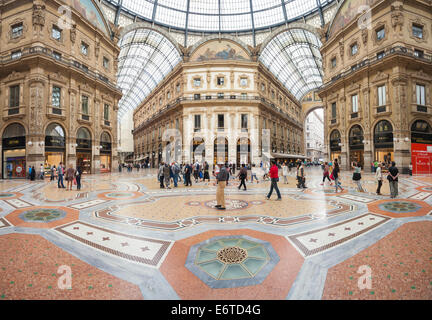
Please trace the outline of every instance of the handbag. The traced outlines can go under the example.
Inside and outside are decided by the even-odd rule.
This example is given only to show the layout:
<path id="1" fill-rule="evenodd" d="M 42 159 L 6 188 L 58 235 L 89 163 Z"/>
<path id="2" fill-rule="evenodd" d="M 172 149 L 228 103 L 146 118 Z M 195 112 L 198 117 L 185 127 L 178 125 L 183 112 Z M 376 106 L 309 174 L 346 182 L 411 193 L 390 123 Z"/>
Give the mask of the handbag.
<path id="1" fill-rule="evenodd" d="M 75 178 L 73 180 L 73 184 L 76 185 L 77 185 L 77 182 Z"/>
<path id="2" fill-rule="evenodd" d="M 330 176 L 331 181 L 332 180 L 335 180 L 333 174 L 333 172 Z"/>
<path id="3" fill-rule="evenodd" d="M 354 171 L 352 179 L 355 181 L 357 181 L 361 179 L 361 173 L 355 172 Z"/>

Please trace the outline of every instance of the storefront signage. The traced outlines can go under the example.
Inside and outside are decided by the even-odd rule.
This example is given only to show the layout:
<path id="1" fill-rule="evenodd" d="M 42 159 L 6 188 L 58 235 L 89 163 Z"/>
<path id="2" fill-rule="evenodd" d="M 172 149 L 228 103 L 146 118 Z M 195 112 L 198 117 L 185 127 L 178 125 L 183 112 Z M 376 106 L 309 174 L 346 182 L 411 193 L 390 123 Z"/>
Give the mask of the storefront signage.
<path id="1" fill-rule="evenodd" d="M 14 148 L 21 147 L 25 147 L 25 137 L 15 137 L 11 138 L 4 138 L 3 141 L 3 149 Z"/>
<path id="2" fill-rule="evenodd" d="M 45 141 L 45 146 L 57 147 L 61 147 L 64 148 L 65 146 L 65 138 L 63 137 L 50 136 L 46 136 Z"/>
<path id="3" fill-rule="evenodd" d="M 432 169 L 432 145 L 421 144 L 417 143 L 411 143 L 411 161 L 413 169 L 413 174 L 430 174 Z"/>
<path id="4" fill-rule="evenodd" d="M 412 132 L 411 135 L 411 141 L 412 143 L 427 144 L 432 144 L 432 134 L 416 132 Z"/>
<path id="5" fill-rule="evenodd" d="M 92 143 L 91 145 L 91 140 L 83 139 L 77 139 L 77 144 L 78 144 L 77 148 L 84 149 L 91 149 Z"/>
<path id="6" fill-rule="evenodd" d="M 380 134 L 375 133 L 374 138 L 374 143 L 376 148 L 393 148 L 393 133 L 389 132 L 391 133 L 378 133 Z"/>

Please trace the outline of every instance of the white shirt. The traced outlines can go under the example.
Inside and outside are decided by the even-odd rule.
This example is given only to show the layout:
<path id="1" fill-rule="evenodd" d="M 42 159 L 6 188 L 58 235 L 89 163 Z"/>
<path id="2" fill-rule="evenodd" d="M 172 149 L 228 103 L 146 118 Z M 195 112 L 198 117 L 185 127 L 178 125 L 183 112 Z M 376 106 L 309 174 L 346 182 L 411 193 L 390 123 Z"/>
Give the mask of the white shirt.
<path id="1" fill-rule="evenodd" d="M 377 168 L 375 176 L 377 180 L 383 180 L 382 170 L 381 167 L 377 167 Z"/>

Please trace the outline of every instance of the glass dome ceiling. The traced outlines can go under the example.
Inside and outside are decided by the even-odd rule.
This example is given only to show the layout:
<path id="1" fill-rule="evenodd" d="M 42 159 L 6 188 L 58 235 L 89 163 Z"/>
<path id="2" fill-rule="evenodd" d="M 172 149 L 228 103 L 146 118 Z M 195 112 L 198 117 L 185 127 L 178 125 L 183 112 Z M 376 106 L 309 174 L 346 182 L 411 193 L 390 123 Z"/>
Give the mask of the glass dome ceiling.
<path id="1" fill-rule="evenodd" d="M 264 29 L 284 24 L 301 18 L 315 12 L 320 8 L 325 6 L 335 0 L 104 0 L 120 9 L 121 11 L 151 22 L 173 28 L 182 30 L 212 32 L 239 32 Z"/>

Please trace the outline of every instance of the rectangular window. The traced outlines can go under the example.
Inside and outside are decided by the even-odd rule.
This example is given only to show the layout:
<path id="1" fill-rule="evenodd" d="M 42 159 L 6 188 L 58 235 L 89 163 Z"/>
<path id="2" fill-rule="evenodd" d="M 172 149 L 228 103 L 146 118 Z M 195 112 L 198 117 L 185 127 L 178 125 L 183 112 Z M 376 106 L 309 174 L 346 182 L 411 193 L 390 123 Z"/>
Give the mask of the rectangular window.
<path id="1" fill-rule="evenodd" d="M 265 85 L 263 84 L 261 84 L 261 91 L 263 91 L 264 93 L 265 89 Z"/>
<path id="2" fill-rule="evenodd" d="M 426 101 L 425 96 L 425 86 L 423 85 L 418 85 L 417 83 L 416 88 L 416 95 L 417 105 L 423 105 L 427 104 L 424 102 Z"/>
<path id="3" fill-rule="evenodd" d="M 246 100 L 247 98 L 247 93 L 241 93 L 241 99 Z"/>
<path id="4" fill-rule="evenodd" d="M 336 67 L 336 58 L 335 57 L 331 59 L 331 64 L 332 68 Z"/>
<path id="5" fill-rule="evenodd" d="M 224 128 L 224 115 L 222 114 L 218 114 L 218 128 Z"/>
<path id="6" fill-rule="evenodd" d="M 352 113 L 357 113 L 358 111 L 358 95 L 352 95 Z"/>
<path id="7" fill-rule="evenodd" d="M 59 41 L 61 40 L 62 33 L 62 29 L 61 31 L 57 26 L 53 26 L 52 29 L 52 38 Z"/>
<path id="8" fill-rule="evenodd" d="M 86 43 L 82 42 L 81 45 L 81 50 L 82 54 L 87 55 L 88 55 L 88 49 L 89 47 Z"/>
<path id="9" fill-rule="evenodd" d="M 200 100 L 200 94 L 194 94 L 194 100 Z"/>
<path id="10" fill-rule="evenodd" d="M 19 107 L 20 90 L 20 86 L 19 85 L 15 85 L 10 87 L 9 106 L 10 108 L 14 108 Z"/>
<path id="11" fill-rule="evenodd" d="M 83 95 L 82 96 L 82 110 L 81 108 L 82 114 L 88 115 L 89 113 L 88 101 L 89 99 L 87 96 Z"/>
<path id="12" fill-rule="evenodd" d="M 224 93 L 218 93 L 217 95 L 218 99 L 223 99 L 224 97 Z"/>
<path id="13" fill-rule="evenodd" d="M 109 59 L 105 57 L 103 57 L 103 67 L 106 69 L 110 68 L 109 67 Z"/>
<path id="14" fill-rule="evenodd" d="M 21 50 L 18 50 L 11 53 L 11 59 L 19 59 L 22 55 Z"/>
<path id="15" fill-rule="evenodd" d="M 243 129 L 247 129 L 248 127 L 248 115 L 246 114 L 241 114 L 241 128 Z"/>
<path id="16" fill-rule="evenodd" d="M 109 114 L 110 106 L 108 104 L 104 104 L 104 120 L 107 120 L 108 122 L 109 118 Z"/>
<path id="17" fill-rule="evenodd" d="M 201 115 L 194 115 L 194 127 L 195 131 L 198 131 L 201 127 Z"/>
<path id="18" fill-rule="evenodd" d="M 52 106 L 56 108 L 60 108 L 61 98 L 61 88 L 56 86 L 53 86 L 52 93 Z"/>
<path id="19" fill-rule="evenodd" d="M 382 27 L 376 31 L 376 34 L 377 40 L 380 40 L 384 38 L 385 36 L 385 29 L 386 28 Z"/>
<path id="20" fill-rule="evenodd" d="M 176 92 L 180 92 L 180 85 L 179 82 L 176 86 Z"/>
<path id="21" fill-rule="evenodd" d="M 378 92 L 378 106 L 385 106 L 386 104 L 386 86 L 384 85 L 385 86 L 380 86 L 377 88 Z"/>
<path id="22" fill-rule="evenodd" d="M 175 127 L 178 131 L 179 129 L 179 119 L 176 119 L 175 123 Z"/>
<path id="23" fill-rule="evenodd" d="M 336 117 L 336 103 L 334 103 L 336 102 L 332 103 L 332 110 L 331 108 L 332 115 L 332 119 L 335 119 Z"/>
<path id="24" fill-rule="evenodd" d="M 200 87 L 201 83 L 201 79 L 199 78 L 194 78 L 193 83 L 194 81 L 194 86 L 196 87 Z"/>
<path id="25" fill-rule="evenodd" d="M 167 98 L 168 100 L 171 99 L 171 93 L 169 90 L 167 93 Z"/>
<path id="26" fill-rule="evenodd" d="M 217 85 L 220 86 L 224 85 L 224 77 L 217 77 Z"/>
<path id="27" fill-rule="evenodd" d="M 421 39 L 423 38 L 423 26 L 418 25 L 414 24 L 413 23 L 412 28 L 413 36 L 418 38 Z"/>
<path id="28" fill-rule="evenodd" d="M 351 55 L 355 55 L 358 51 L 358 47 L 357 43 L 356 43 L 352 45 L 351 48 Z"/>
<path id="29" fill-rule="evenodd" d="M 240 81 L 240 85 L 244 87 L 248 85 L 248 79 L 246 78 L 241 78 Z"/>
<path id="30" fill-rule="evenodd" d="M 11 29 L 12 38 L 17 38 L 21 36 L 22 36 L 23 32 L 23 24 L 21 23 L 19 23 L 12 26 Z"/>

